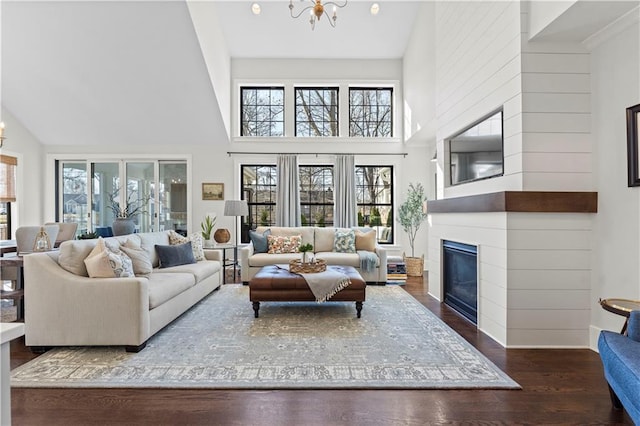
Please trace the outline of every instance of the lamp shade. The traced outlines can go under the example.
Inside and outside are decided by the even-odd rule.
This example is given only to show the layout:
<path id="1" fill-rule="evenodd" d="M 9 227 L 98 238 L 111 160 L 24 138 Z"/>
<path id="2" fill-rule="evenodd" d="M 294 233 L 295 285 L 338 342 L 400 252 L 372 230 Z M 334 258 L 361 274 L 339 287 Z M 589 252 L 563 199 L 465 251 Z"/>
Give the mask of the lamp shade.
<path id="1" fill-rule="evenodd" d="M 226 200 L 225 203 L 224 212 L 224 216 L 244 216 L 248 215 L 248 206 L 246 200 Z"/>

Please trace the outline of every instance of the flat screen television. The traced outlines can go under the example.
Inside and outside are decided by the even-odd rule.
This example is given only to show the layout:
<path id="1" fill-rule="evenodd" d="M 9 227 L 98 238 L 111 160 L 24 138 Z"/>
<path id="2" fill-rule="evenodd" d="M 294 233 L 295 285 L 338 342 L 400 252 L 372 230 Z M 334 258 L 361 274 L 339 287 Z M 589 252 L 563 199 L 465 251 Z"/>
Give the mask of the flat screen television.
<path id="1" fill-rule="evenodd" d="M 491 113 L 462 130 L 447 140 L 450 156 L 450 185 L 455 185 L 503 175 L 504 166 L 503 143 L 503 111 L 501 109 Z"/>

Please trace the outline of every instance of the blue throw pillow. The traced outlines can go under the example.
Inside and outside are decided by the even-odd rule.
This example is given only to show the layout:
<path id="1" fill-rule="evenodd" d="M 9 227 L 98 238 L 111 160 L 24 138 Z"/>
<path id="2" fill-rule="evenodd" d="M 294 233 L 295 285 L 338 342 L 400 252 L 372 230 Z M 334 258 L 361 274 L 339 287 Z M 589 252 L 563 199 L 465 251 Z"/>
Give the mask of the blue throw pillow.
<path id="1" fill-rule="evenodd" d="M 356 253 L 356 237 L 354 229 L 345 230 L 341 229 L 336 229 L 334 243 L 334 252 L 345 253 Z"/>
<path id="2" fill-rule="evenodd" d="M 250 230 L 249 233 L 251 241 L 253 244 L 255 253 L 268 253 L 268 237 L 271 233 L 270 229 L 266 229 L 262 234 L 257 233 L 256 231 Z"/>
<path id="3" fill-rule="evenodd" d="M 159 268 L 165 268 L 182 265 L 196 263 L 190 240 L 189 242 L 177 245 L 155 245 L 155 249 L 159 258 Z"/>

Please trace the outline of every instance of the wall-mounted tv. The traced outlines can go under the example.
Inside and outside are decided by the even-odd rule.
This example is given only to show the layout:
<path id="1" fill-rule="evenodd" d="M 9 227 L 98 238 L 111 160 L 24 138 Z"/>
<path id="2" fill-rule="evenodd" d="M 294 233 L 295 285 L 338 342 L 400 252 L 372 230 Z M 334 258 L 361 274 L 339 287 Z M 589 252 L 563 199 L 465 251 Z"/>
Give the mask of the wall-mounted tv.
<path id="1" fill-rule="evenodd" d="M 504 156 L 503 151 L 503 111 L 501 109 L 491 113 L 472 124 L 446 140 L 449 149 L 450 185 L 455 185 L 503 175 Z"/>

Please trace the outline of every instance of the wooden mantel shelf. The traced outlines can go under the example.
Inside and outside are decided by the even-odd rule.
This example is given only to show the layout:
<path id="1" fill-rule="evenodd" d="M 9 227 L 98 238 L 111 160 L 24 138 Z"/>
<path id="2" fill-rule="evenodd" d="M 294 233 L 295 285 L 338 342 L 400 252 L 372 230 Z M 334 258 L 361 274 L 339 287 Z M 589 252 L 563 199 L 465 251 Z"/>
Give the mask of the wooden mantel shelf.
<path id="1" fill-rule="evenodd" d="M 543 213 L 597 213 L 597 192 L 555 192 L 533 191 L 505 191 L 499 192 L 428 201 L 426 210 L 430 213 L 463 213 L 486 212 L 520 212 Z"/>

